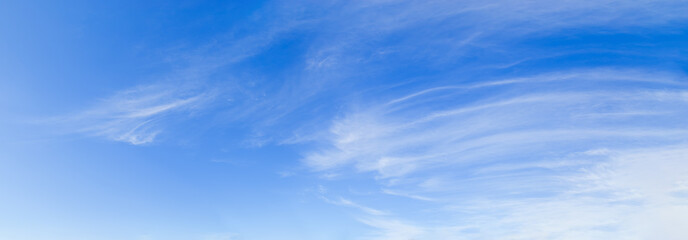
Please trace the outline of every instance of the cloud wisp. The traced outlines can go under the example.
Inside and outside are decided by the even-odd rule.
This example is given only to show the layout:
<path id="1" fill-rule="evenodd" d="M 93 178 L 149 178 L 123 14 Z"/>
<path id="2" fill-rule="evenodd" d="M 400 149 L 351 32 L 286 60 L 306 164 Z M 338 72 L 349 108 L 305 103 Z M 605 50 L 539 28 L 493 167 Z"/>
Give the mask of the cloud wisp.
<path id="1" fill-rule="evenodd" d="M 217 83 L 215 76 L 223 76 L 224 85 L 232 85 L 233 106 L 228 109 L 233 120 L 250 121 L 258 139 L 252 140 L 257 146 L 272 140 L 290 142 L 288 135 L 301 128 L 312 130 L 308 126 L 328 118 L 332 111 L 321 105 L 338 104 L 336 99 L 344 99 L 357 94 L 358 89 L 369 79 L 401 66 L 423 62 L 422 67 L 446 72 L 463 65 L 477 69 L 493 65 L 502 65 L 542 58 L 524 53 L 524 49 L 509 49 L 511 40 L 552 34 L 563 29 L 591 26 L 609 27 L 609 31 L 623 32 L 630 27 L 642 27 L 681 22 L 686 18 L 682 10 L 688 9 L 688 5 L 680 2 L 660 0 L 627 2 L 623 1 L 607 0 L 603 1 L 569 1 L 554 5 L 547 1 L 514 2 L 508 1 L 332 1 L 325 2 L 309 1 L 298 3 L 270 2 L 256 12 L 252 19 L 237 26 L 200 46 L 186 47 L 165 57 L 183 69 L 175 69 L 174 73 L 205 84 Z M 80 128 L 83 132 L 138 144 L 152 141 L 159 129 L 149 128 L 159 118 L 148 116 L 122 116 L 117 114 L 138 114 L 124 109 L 119 104 L 141 104 L 128 108 L 152 111 L 159 107 L 162 113 L 176 112 L 194 104 L 194 96 L 161 96 L 160 102 L 121 102 L 117 99 L 144 97 L 133 95 L 158 94 L 144 91 L 128 96 L 116 96 L 99 106 L 83 112 L 81 119 L 112 118 L 101 122 L 101 127 Z M 295 61 L 289 75 L 276 75 L 256 70 L 249 74 L 237 66 L 253 68 L 249 62 L 269 56 L 274 47 L 286 41 L 300 41 L 306 46 Z M 475 51 L 487 51 L 491 57 L 472 64 L 464 61 L 475 58 Z M 299 113 L 315 120 L 300 125 Z M 276 136 L 264 136 L 266 131 L 281 132 Z M 108 130 L 108 125 L 127 127 Z M 655 14 L 659 11 L 677 14 Z M 256 27 L 261 31 L 245 31 Z M 442 89 L 426 89 L 432 92 Z M 296 33 L 309 33 L 302 36 Z"/>
<path id="2" fill-rule="evenodd" d="M 550 74 L 528 79 L 536 80 L 522 82 L 508 81 L 512 86 L 506 86 L 506 81 L 497 81 L 501 84 L 482 84 L 478 86 L 463 87 L 461 91 L 441 92 L 436 90 L 449 88 L 441 87 L 424 90 L 374 106 L 353 111 L 334 121 L 329 130 L 330 147 L 307 155 L 305 162 L 313 168 L 325 170 L 351 164 L 361 171 L 377 171 L 383 177 L 392 177 L 414 171 L 415 169 L 445 163 L 450 159 L 458 159 L 467 164 L 473 159 L 482 159 L 486 153 L 493 156 L 510 154 L 510 149 L 523 150 L 524 145 L 536 146 L 541 142 L 578 141 L 611 138 L 667 138 L 682 139 L 685 135 L 684 126 L 675 117 L 686 113 L 682 110 L 675 108 L 675 104 L 685 105 L 686 90 L 677 89 L 670 79 L 657 80 L 652 84 L 667 85 L 677 90 L 654 90 L 636 87 L 626 87 L 628 81 L 634 81 L 634 76 L 621 71 L 609 75 L 616 79 L 615 87 L 600 86 L 600 81 L 611 81 L 600 73 L 594 81 L 585 74 L 568 78 L 552 78 Z M 571 81 L 581 90 L 549 90 L 552 85 L 558 85 L 561 89 L 570 88 Z M 474 100 L 469 96 L 488 93 L 490 98 Z M 530 89 L 516 94 L 509 93 L 511 88 Z M 657 121 L 666 121 L 666 125 L 659 127 Z M 589 82 L 587 87 L 581 87 L 583 81 Z M 630 76 L 626 80 L 622 76 Z"/>
<path id="3" fill-rule="evenodd" d="M 669 48 L 653 41 L 682 30 L 688 19 L 688 2 L 664 0 L 622 1 L 618 0 L 530 1 L 401 1 L 381 0 L 377 1 L 336 1 L 270 2 L 254 14 L 251 20 L 199 47 L 177 55 L 184 68 L 177 71 L 196 85 L 154 84 L 121 91 L 76 114 L 58 120 L 75 132 L 138 145 L 149 144 L 176 122 L 202 112 L 210 112 L 228 124 L 239 122 L 252 132 L 243 136 L 255 148 L 277 141 L 282 146 L 303 144 L 301 164 L 326 181 L 341 181 L 362 176 L 376 191 L 376 198 L 386 200 L 384 209 L 373 198 L 360 204 L 343 194 L 329 192 L 337 198 L 318 196 L 322 201 L 358 211 L 358 221 L 377 230 L 365 238 L 377 239 L 686 239 L 688 234 L 677 222 L 687 222 L 688 170 L 688 86 L 685 75 L 663 65 L 643 66 L 653 62 L 686 58 Z M 419 210 L 411 210 L 403 201 L 411 201 Z M 628 35 L 640 36 L 641 40 L 628 40 Z M 639 56 L 645 57 L 637 61 L 623 60 Z"/>
<path id="4" fill-rule="evenodd" d="M 62 117 L 59 121 L 81 133 L 89 135 L 103 137 L 111 140 L 125 142 L 135 145 L 151 143 L 159 133 L 163 131 L 166 125 L 178 118 L 183 118 L 201 109 L 210 102 L 214 95 L 211 91 L 194 89 L 181 86 L 174 86 L 162 84 L 154 85 L 140 86 L 120 92 L 97 103 L 91 108 L 67 117 Z"/>
<path id="5" fill-rule="evenodd" d="M 688 88 L 679 80 L 668 78 L 672 74 L 659 74 L 647 79 L 638 79 L 637 71 L 590 70 L 585 74 L 554 73 L 524 78 L 518 81 L 507 80 L 464 87 L 432 87 L 376 104 L 355 107 L 334 121 L 321 141 L 330 143 L 317 150 L 307 153 L 303 161 L 315 171 L 336 175 L 374 173 L 376 183 L 383 187 L 381 194 L 423 201 L 430 212 L 440 211 L 447 224 L 429 224 L 425 222 L 404 222 L 403 217 L 424 219 L 424 215 L 404 216 L 405 210 L 397 209 L 399 219 L 377 217 L 363 222 L 383 231 L 374 239 L 392 239 L 391 232 L 411 231 L 416 235 L 403 239 L 551 239 L 591 239 L 617 236 L 621 239 L 688 236 L 687 232 L 672 224 L 669 219 L 685 220 L 685 197 L 680 194 L 687 173 L 685 145 L 688 141 L 688 127 L 682 119 L 688 118 Z M 655 226 L 640 226 L 643 221 L 653 218 L 662 223 Z"/>

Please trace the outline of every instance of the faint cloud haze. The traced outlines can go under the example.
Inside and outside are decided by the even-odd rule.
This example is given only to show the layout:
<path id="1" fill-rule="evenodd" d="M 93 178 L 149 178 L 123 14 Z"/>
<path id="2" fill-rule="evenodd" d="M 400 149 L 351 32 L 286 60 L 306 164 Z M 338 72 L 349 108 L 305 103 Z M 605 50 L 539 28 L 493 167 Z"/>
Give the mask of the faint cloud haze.
<path id="1" fill-rule="evenodd" d="M 43 69 L 55 79 L 10 84 L 36 103 L 8 103 L 14 110 L 46 112 L 54 103 L 42 98 L 39 90 L 60 78 L 76 96 L 95 89 L 77 74 L 68 74 L 52 69 L 86 64 L 81 52 L 97 52 L 98 58 L 156 60 L 149 66 L 122 66 L 131 73 L 114 76 L 121 89 L 108 89 L 110 94 L 96 99 L 73 98 L 67 112 L 39 121 L 58 131 L 54 146 L 26 146 L 20 151 L 6 146 L 8 163 L 0 163 L 0 182 L 18 183 L 0 186 L 0 196 L 14 196 L 7 204 L 0 197 L 0 206 L 22 206 L 14 216 L 62 216 L 66 222 L 46 228 L 71 229 L 76 237 L 84 229 L 109 233 L 118 231 L 143 239 L 199 239 L 203 240 L 304 239 L 434 240 L 440 239 L 688 239 L 688 104 L 687 47 L 688 1 L 664 0 L 478 1 L 412 0 L 320 1 L 309 0 L 214 3 L 171 3 L 146 8 L 145 14 L 108 5 L 80 18 L 59 23 L 84 33 L 52 43 L 42 43 L 51 37 L 31 36 L 67 62 L 56 67 L 34 59 L 29 69 Z M 118 67 L 93 64 L 92 71 L 104 77 Z M 28 50 L 8 53 L 8 59 L 22 60 Z M 115 230 L 102 228 L 109 218 L 121 225 Z M 65 31 L 46 17 L 40 17 L 41 24 Z M 64 141 L 65 136 L 83 136 L 78 144 Z M 0 226 L 0 237 L 28 235 L 26 229 L 4 236 Z M 10 140 L 22 135 L 0 127 Z M 75 10 L 57 8 L 65 20 Z M 119 19 L 107 28 L 100 27 L 109 18 Z M 0 69 L 16 70 L 6 62 L 0 60 Z M 18 70 L 1 78 L 11 79 L 24 73 Z M 23 36 L 24 31 L 12 30 L 7 36 Z M 35 203 L 33 199 L 48 199 L 51 203 Z M 58 50 L 62 44 L 78 50 Z M 93 147 L 92 139 L 106 139 Z M 112 149 L 111 142 L 127 143 Z M 115 155 L 110 161 L 101 151 Z M 91 41 L 82 46 L 72 41 Z"/>

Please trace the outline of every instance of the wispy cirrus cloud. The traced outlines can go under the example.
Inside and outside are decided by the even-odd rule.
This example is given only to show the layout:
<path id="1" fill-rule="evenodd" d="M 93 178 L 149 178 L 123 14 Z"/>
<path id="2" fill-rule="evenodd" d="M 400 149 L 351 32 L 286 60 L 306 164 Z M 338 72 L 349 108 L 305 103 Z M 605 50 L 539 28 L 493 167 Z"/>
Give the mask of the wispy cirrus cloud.
<path id="1" fill-rule="evenodd" d="M 446 163 L 448 158 L 469 163 L 471 159 L 508 154 L 512 150 L 523 151 L 525 147 L 542 142 L 588 141 L 597 139 L 637 137 L 647 139 L 672 137 L 677 140 L 685 137 L 684 125 L 674 119 L 685 112 L 674 108 L 675 104 L 686 105 L 685 91 L 677 87 L 683 84 L 662 78 L 653 82 L 658 85 L 668 84 L 675 89 L 670 91 L 621 86 L 600 87 L 600 82 L 614 81 L 618 84 L 630 85 L 637 80 L 634 74 L 626 74 L 622 71 L 608 74 L 603 71 L 593 77 L 587 74 L 573 75 L 561 79 L 561 74 L 547 74 L 524 81 L 497 81 L 493 84 L 485 83 L 463 87 L 438 87 L 420 91 L 374 106 L 359 108 L 334 121 L 329 130 L 330 147 L 308 154 L 304 161 L 316 169 L 325 170 L 351 164 L 360 171 L 376 171 L 386 178 L 405 174 L 430 165 Z M 490 93 L 487 99 L 464 98 L 465 96 Z M 579 90 L 560 90 L 548 88 L 554 86 L 563 89 L 573 87 L 573 81 Z M 656 121 L 665 120 L 669 124 L 658 128 Z M 582 116 L 595 116 L 600 119 L 586 121 Z M 519 94 L 508 93 L 513 88 L 519 88 Z"/>
<path id="2" fill-rule="evenodd" d="M 502 175 L 491 173 L 492 177 L 487 177 L 471 182 L 462 181 L 460 177 L 446 179 L 449 188 L 435 189 L 433 194 L 443 196 L 441 201 L 424 209 L 431 216 L 419 215 L 409 215 L 401 210 L 393 211 L 391 216 L 379 216 L 371 215 L 359 218 L 360 222 L 376 229 L 363 239 L 399 239 L 597 239 L 604 238 L 627 239 L 684 239 L 688 234 L 680 223 L 687 221 L 688 205 L 685 185 L 688 167 L 685 162 L 688 157 L 685 144 L 648 148 L 620 149 L 596 149 L 571 155 L 566 158 L 569 163 L 563 164 L 551 160 L 546 164 L 522 165 L 518 168 L 503 169 Z M 570 169 L 569 173 L 549 176 L 529 183 L 524 189 L 505 183 L 517 179 L 517 185 L 524 183 L 513 176 L 503 174 L 519 170 L 545 169 L 551 171 Z M 488 195 L 478 192 L 462 193 L 456 185 L 469 183 L 471 188 L 481 188 L 489 192 L 502 191 L 500 195 Z M 559 186 L 556 194 L 526 194 L 531 190 L 552 191 L 545 186 L 547 181 L 557 181 Z M 526 177 L 533 180 L 537 177 L 531 175 Z M 489 184 L 471 184 L 480 182 Z"/>
<path id="3" fill-rule="evenodd" d="M 412 231 L 414 236 L 400 239 L 592 239 L 616 236 L 625 239 L 687 236 L 688 232 L 670 223 L 672 218 L 684 220 L 685 203 L 680 194 L 688 167 L 681 163 L 688 157 L 683 149 L 688 139 L 688 127 L 682 119 L 688 116 L 688 92 L 682 77 L 669 74 L 637 74 L 638 70 L 630 71 L 591 70 L 584 74 L 553 73 L 511 80 L 500 80 L 464 86 L 436 87 L 419 90 L 397 98 L 363 106 L 356 106 L 333 121 L 326 134 L 318 133 L 327 144 L 319 149 L 306 153 L 303 162 L 315 171 L 340 174 L 374 173 L 382 194 L 423 201 L 427 211 L 443 215 L 445 223 L 412 222 L 402 219 L 424 219 L 425 215 L 397 209 L 396 219 L 375 217 L 372 226 L 382 231 L 375 239 L 393 239 L 394 232 Z M 638 225 L 651 218 L 664 223 L 645 227 Z"/>
<path id="4" fill-rule="evenodd" d="M 688 9 L 688 5 L 679 1 L 637 1 L 633 2 L 612 0 L 604 1 L 569 1 L 552 4 L 548 1 L 494 1 L 337 1 L 314 4 L 328 14 L 324 16 L 316 15 L 314 24 L 307 26 L 319 30 L 307 55 L 308 71 L 319 77 L 324 72 L 331 74 L 330 78 L 361 74 L 354 69 L 363 69 L 367 72 L 391 70 L 399 63 L 423 68 L 431 66 L 436 70 L 450 68 L 442 71 L 455 71 L 459 69 L 469 72 L 476 69 L 512 67 L 521 63 L 549 57 L 575 53 L 586 49 L 559 49 L 555 52 L 530 49 L 523 45 L 515 44 L 523 40 L 560 34 L 564 31 L 576 31 L 586 28 L 598 28 L 599 33 L 625 33 L 635 29 L 667 24 L 679 24 L 686 21 L 681 9 Z M 486 55 L 477 59 L 486 61 L 476 61 L 476 54 Z M 314 6 L 297 6 L 306 9 Z M 629 53 L 627 48 L 619 51 Z"/>
<path id="5" fill-rule="evenodd" d="M 554 5 L 546 1 L 513 2 L 507 1 L 364 1 L 343 1 L 287 3 L 277 1 L 266 4 L 248 21 L 235 27 L 200 46 L 181 46 L 168 51 L 166 58 L 180 68 L 170 73 L 192 81 L 218 83 L 232 88 L 232 104 L 225 109 L 230 122 L 235 120 L 253 122 L 254 139 L 248 141 L 257 146 L 273 141 L 290 142 L 292 132 L 313 130 L 308 126 L 327 120 L 332 110 L 322 106 L 355 95 L 366 79 L 379 77 L 380 73 L 393 69 L 398 65 L 417 65 L 419 61 L 424 61 L 422 68 L 438 68 L 445 73 L 450 66 L 463 65 L 476 69 L 488 66 L 510 64 L 539 58 L 519 51 L 509 51 L 507 42 L 527 36 L 552 33 L 562 29 L 589 26 L 604 26 L 623 32 L 626 27 L 649 26 L 683 21 L 687 18 L 679 12 L 688 7 L 681 2 L 663 0 L 632 2 L 610 1 L 572 1 Z M 301 57 L 295 59 L 294 69 L 286 69 L 294 74 L 277 76 L 259 71 L 248 73 L 239 66 L 246 67 L 248 62 L 264 57 L 275 46 L 286 41 L 302 42 L 305 46 Z M 95 128 L 86 132 L 122 137 L 110 138 L 137 143 L 151 142 L 158 130 L 143 130 L 152 123 L 143 124 L 135 132 L 148 134 L 128 134 L 123 131 L 113 134 Z M 465 60 L 474 58 L 476 49 L 489 52 L 494 58 L 467 64 Z M 303 119 L 295 120 L 304 114 L 313 119 L 304 124 L 298 124 Z M 657 10 L 675 14 L 656 14 Z M 247 32 L 247 28 L 260 30 Z M 652 9 L 644 8 L 652 4 Z M 265 132 L 279 133 L 270 135 Z"/>
<path id="6" fill-rule="evenodd" d="M 159 84 L 140 86 L 119 92 L 98 102 L 88 109 L 69 116 L 55 118 L 56 121 L 78 132 L 89 135 L 103 137 L 111 140 L 125 142 L 136 145 L 144 144 L 152 142 L 158 134 L 164 130 L 166 125 L 175 118 L 183 118 L 203 108 L 213 98 L 214 93 L 205 89 L 197 89 L 187 86 Z"/>
<path id="7" fill-rule="evenodd" d="M 273 140 L 287 144 L 311 143 L 303 151 L 302 163 L 309 169 L 334 181 L 362 175 L 369 176 L 379 198 L 390 199 L 379 211 L 380 202 L 370 201 L 360 204 L 347 197 L 330 198 L 318 196 L 326 202 L 358 211 L 360 222 L 378 230 L 366 237 L 377 239 L 681 239 L 688 236 L 684 229 L 673 223 L 686 221 L 685 145 L 688 140 L 688 88 L 683 74 L 635 65 L 615 68 L 613 60 L 603 66 L 569 66 L 565 57 L 583 53 L 610 53 L 610 59 L 620 56 L 651 55 L 657 58 L 682 59 L 675 52 L 648 51 L 655 43 L 651 40 L 622 44 L 593 42 L 556 46 L 546 41 L 539 48 L 529 44 L 557 35 L 575 39 L 578 33 L 594 35 L 673 32 L 688 19 L 688 3 L 677 1 L 538 1 L 338 1 L 274 2 L 256 13 L 250 25 L 265 30 L 252 33 L 239 29 L 180 56 L 192 78 L 202 82 L 222 82 L 233 89 L 224 112 L 227 122 L 242 121 L 256 133 L 251 145 L 261 146 Z M 66 120 L 78 132 L 133 144 L 150 143 L 175 118 L 199 111 L 218 98 L 210 88 L 179 88 L 167 85 L 151 85 L 121 92 Z M 280 44 L 288 41 L 303 48 L 281 67 L 261 68 L 275 63 L 268 52 L 282 56 Z M 420 202 L 418 212 L 395 204 L 398 199 Z M 518 67 L 544 59 L 552 60 L 526 67 Z M 594 62 L 596 55 L 580 62 Z"/>
<path id="8" fill-rule="evenodd" d="M 512 2 L 506 1 L 377 1 L 365 2 L 331 3 L 338 8 L 317 26 L 333 26 L 317 35 L 306 56 L 305 79 L 327 79 L 334 87 L 361 86 L 349 104 L 320 131 L 300 132 L 289 143 L 313 143 L 318 147 L 304 151 L 303 164 L 330 181 L 345 182 L 352 176 L 373 176 L 370 183 L 382 189 L 375 198 L 396 197 L 383 202 L 372 202 L 370 206 L 385 206 L 386 216 L 368 215 L 357 219 L 375 230 L 365 239 L 638 239 L 655 238 L 680 239 L 688 234 L 672 222 L 685 221 L 680 198 L 659 208 L 651 195 L 629 197 L 640 185 L 607 187 L 609 175 L 602 174 L 600 168 L 632 177 L 641 182 L 653 178 L 642 174 L 640 169 L 627 170 L 633 152 L 647 150 L 648 164 L 675 166 L 681 158 L 663 158 L 663 152 L 688 141 L 688 126 L 680 120 L 686 117 L 686 76 L 671 69 L 664 71 L 648 67 L 614 67 L 613 62 L 591 67 L 547 66 L 567 57 L 602 52 L 616 56 L 661 56 L 663 52 L 649 53 L 632 46 L 593 43 L 537 49 L 527 44 L 556 36 L 576 38 L 578 34 L 646 34 L 655 26 L 681 25 L 686 19 L 678 9 L 686 9 L 688 5 L 677 1 L 568 1 L 555 4 L 545 1 Z M 356 85 L 355 78 L 377 83 L 377 78 L 388 79 L 390 75 L 406 77 L 386 86 L 370 89 L 367 84 Z M 678 186 L 682 182 L 680 174 L 659 177 Z M 620 155 L 589 154 L 603 148 Z M 420 202 L 410 209 L 402 198 Z M 517 68 L 521 74 L 494 73 Z M 659 224 L 642 226 L 648 218 Z M 666 197 L 674 193 L 664 192 L 656 195 Z M 594 189 L 598 192 L 579 192 Z"/>
<path id="9" fill-rule="evenodd" d="M 334 200 L 324 197 L 325 196 L 321 196 L 319 197 L 325 201 L 325 202 L 336 205 L 349 207 L 360 210 L 361 211 L 366 214 L 373 215 L 385 215 L 388 214 L 381 210 L 375 209 L 365 206 L 361 205 L 350 200 L 345 198 L 340 197 L 336 200 Z"/>

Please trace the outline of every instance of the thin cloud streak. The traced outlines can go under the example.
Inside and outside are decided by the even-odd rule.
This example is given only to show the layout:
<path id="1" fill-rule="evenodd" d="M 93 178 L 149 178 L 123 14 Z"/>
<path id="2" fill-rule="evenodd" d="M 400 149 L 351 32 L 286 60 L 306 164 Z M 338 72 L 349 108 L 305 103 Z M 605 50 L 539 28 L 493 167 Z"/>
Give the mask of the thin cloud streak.
<path id="1" fill-rule="evenodd" d="M 175 118 L 203 111 L 212 104 L 224 104 L 225 124 L 244 121 L 253 131 L 246 144 L 256 148 L 274 142 L 286 145 L 303 144 L 301 163 L 311 171 L 332 181 L 364 176 L 382 197 L 411 199 L 421 210 L 411 212 L 407 206 L 385 205 L 385 212 L 342 197 L 330 198 L 318 195 L 324 202 L 352 209 L 363 215 L 358 221 L 376 230 L 364 239 L 682 239 L 688 236 L 683 227 L 671 223 L 688 222 L 685 200 L 688 178 L 685 145 L 688 140 L 688 87 L 684 74 L 648 68 L 629 67 L 573 68 L 534 64 L 520 69 L 516 66 L 556 56 L 562 59 L 580 50 L 553 47 L 535 51 L 525 43 L 559 34 L 568 36 L 589 28 L 588 34 L 618 34 L 638 32 L 670 32 L 660 27 L 682 25 L 688 20 L 688 2 L 661 0 L 625 1 L 613 0 L 537 1 L 337 1 L 275 2 L 258 11 L 249 25 L 265 29 L 249 35 L 236 31 L 177 57 L 187 67 L 179 71 L 188 79 L 212 85 L 214 74 L 230 77 L 219 91 L 206 87 L 179 88 L 163 84 L 139 87 L 121 92 L 84 111 L 58 120 L 72 131 L 136 145 L 152 143 Z M 262 68 L 244 70 L 250 60 L 261 63 L 262 54 L 285 41 L 304 47 L 292 65 L 261 73 Z M 637 52 L 620 48 L 613 57 Z M 496 69 L 502 71 L 500 75 L 481 72 Z M 505 77 L 505 71 L 514 69 L 513 74 Z"/>
<path id="2" fill-rule="evenodd" d="M 628 72 L 618 71 L 609 79 L 610 72 L 590 70 L 584 74 L 572 75 L 561 73 L 522 78 L 529 80 L 467 88 L 443 87 L 428 88 L 381 104 L 356 107 L 333 121 L 326 134 L 316 133 L 329 145 L 305 154 L 303 162 L 314 171 L 335 174 L 360 174 L 370 172 L 376 175 L 375 181 L 384 188 L 379 193 L 433 203 L 426 211 L 441 211 L 447 224 L 434 224 L 405 221 L 406 216 L 388 217 L 374 217 L 363 222 L 381 231 L 373 239 L 394 239 L 396 231 L 412 234 L 399 239 L 595 239 L 599 238 L 640 239 L 661 237 L 671 239 L 688 236 L 688 232 L 669 224 L 668 219 L 687 221 L 682 213 L 688 209 L 679 194 L 688 174 L 682 162 L 687 158 L 685 144 L 688 140 L 688 129 L 685 122 L 678 120 L 688 116 L 687 88 L 679 81 L 672 80 L 671 74 L 640 74 L 654 77 L 646 80 L 634 77 L 638 70 Z M 477 94 L 482 91 L 490 91 L 491 98 L 469 102 L 447 101 L 467 94 Z M 644 84 L 606 85 L 608 80 L 638 82 Z M 645 219 L 654 219 L 662 224 L 641 226 Z M 512 88 L 524 90 L 514 95 Z"/>
<path id="3" fill-rule="evenodd" d="M 347 199 L 339 197 L 338 200 L 333 200 L 328 198 L 321 195 L 319 197 L 326 202 L 332 204 L 341 206 L 345 206 L 354 208 L 359 210 L 366 214 L 379 216 L 380 215 L 387 215 L 387 213 L 383 211 L 368 207 L 359 204 Z"/>
<path id="4" fill-rule="evenodd" d="M 621 137 L 672 137 L 680 139 L 685 136 L 680 123 L 673 128 L 662 129 L 651 125 L 620 125 L 614 122 L 624 118 L 637 117 L 639 112 L 653 112 L 645 116 L 660 117 L 669 120 L 677 114 L 683 114 L 683 111 L 676 112 L 671 104 L 686 105 L 685 91 L 651 91 L 639 89 L 628 89 L 614 91 L 550 92 L 497 99 L 486 103 L 472 104 L 456 109 L 441 110 L 446 106 L 441 106 L 439 110 L 410 113 L 416 106 L 409 102 L 407 106 L 394 106 L 394 111 L 388 111 L 388 104 L 350 113 L 334 122 L 329 130 L 331 147 L 323 151 L 309 153 L 304 160 L 310 166 L 322 170 L 354 162 L 359 170 L 376 170 L 381 172 L 389 166 L 396 166 L 402 169 L 413 170 L 415 162 L 441 157 L 455 156 L 476 149 L 492 146 L 492 153 L 509 151 L 495 149 L 509 149 L 509 144 L 519 144 L 555 141 L 574 141 Z M 579 121 L 580 115 L 596 115 L 609 123 L 601 123 L 597 121 Z M 659 114 L 660 108 L 665 114 Z M 505 122 L 499 119 L 510 119 Z M 399 164 L 408 166 L 402 168 Z M 549 126 L 544 128 L 538 126 Z"/>
<path id="5" fill-rule="evenodd" d="M 156 136 L 162 132 L 170 119 L 188 114 L 203 108 L 214 97 L 211 91 L 159 84 L 155 85 L 141 86 L 120 92 L 109 98 L 103 100 L 91 108 L 73 115 L 54 119 L 53 122 L 68 126 L 77 132 L 89 135 L 103 137 L 111 140 L 125 142 L 135 145 L 140 145 L 153 142 Z"/>
<path id="6" fill-rule="evenodd" d="M 371 239 L 587 239 L 684 239 L 688 234 L 679 224 L 688 220 L 688 207 L 686 195 L 678 195 L 675 191 L 686 191 L 680 186 L 686 182 L 688 153 L 686 145 L 672 145 L 655 148 L 648 148 L 609 150 L 583 153 L 580 157 L 587 155 L 604 156 L 595 164 L 591 164 L 565 178 L 567 192 L 551 196 L 542 196 L 499 198 L 482 198 L 472 195 L 446 199 L 441 211 L 454 213 L 452 220 L 445 220 L 438 224 L 430 224 L 385 217 L 372 217 L 361 220 L 378 231 Z M 408 235 L 393 235 L 404 232 Z M 529 186 L 535 188 L 540 186 Z"/>

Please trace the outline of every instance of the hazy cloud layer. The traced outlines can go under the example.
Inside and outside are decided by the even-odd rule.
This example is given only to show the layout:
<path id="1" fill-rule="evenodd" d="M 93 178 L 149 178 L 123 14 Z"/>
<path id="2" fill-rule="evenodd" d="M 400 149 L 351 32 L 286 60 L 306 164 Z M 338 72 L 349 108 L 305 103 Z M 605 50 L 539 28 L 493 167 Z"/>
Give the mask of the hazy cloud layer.
<path id="1" fill-rule="evenodd" d="M 306 174 L 317 174 L 322 184 L 334 183 L 375 190 L 367 200 L 349 189 L 316 194 L 321 201 L 355 211 L 357 221 L 372 228 L 363 239 L 688 239 L 688 231 L 679 223 L 688 222 L 688 81 L 680 66 L 661 63 L 686 61 L 681 51 L 656 42 L 666 35 L 681 34 L 688 17 L 687 1 L 508 1 L 341 1 L 271 2 L 255 13 L 250 22 L 196 49 L 180 54 L 176 61 L 184 62 L 183 77 L 203 84 L 181 87 L 162 81 L 120 92 L 66 119 L 73 131 L 134 144 L 148 144 L 174 120 L 201 112 L 217 115 L 227 125 L 240 123 L 252 132 L 244 137 L 252 148 L 272 144 L 299 149 Z M 279 60 L 285 45 L 299 47 L 289 60 Z M 262 29 L 248 34 L 243 28 Z"/>

